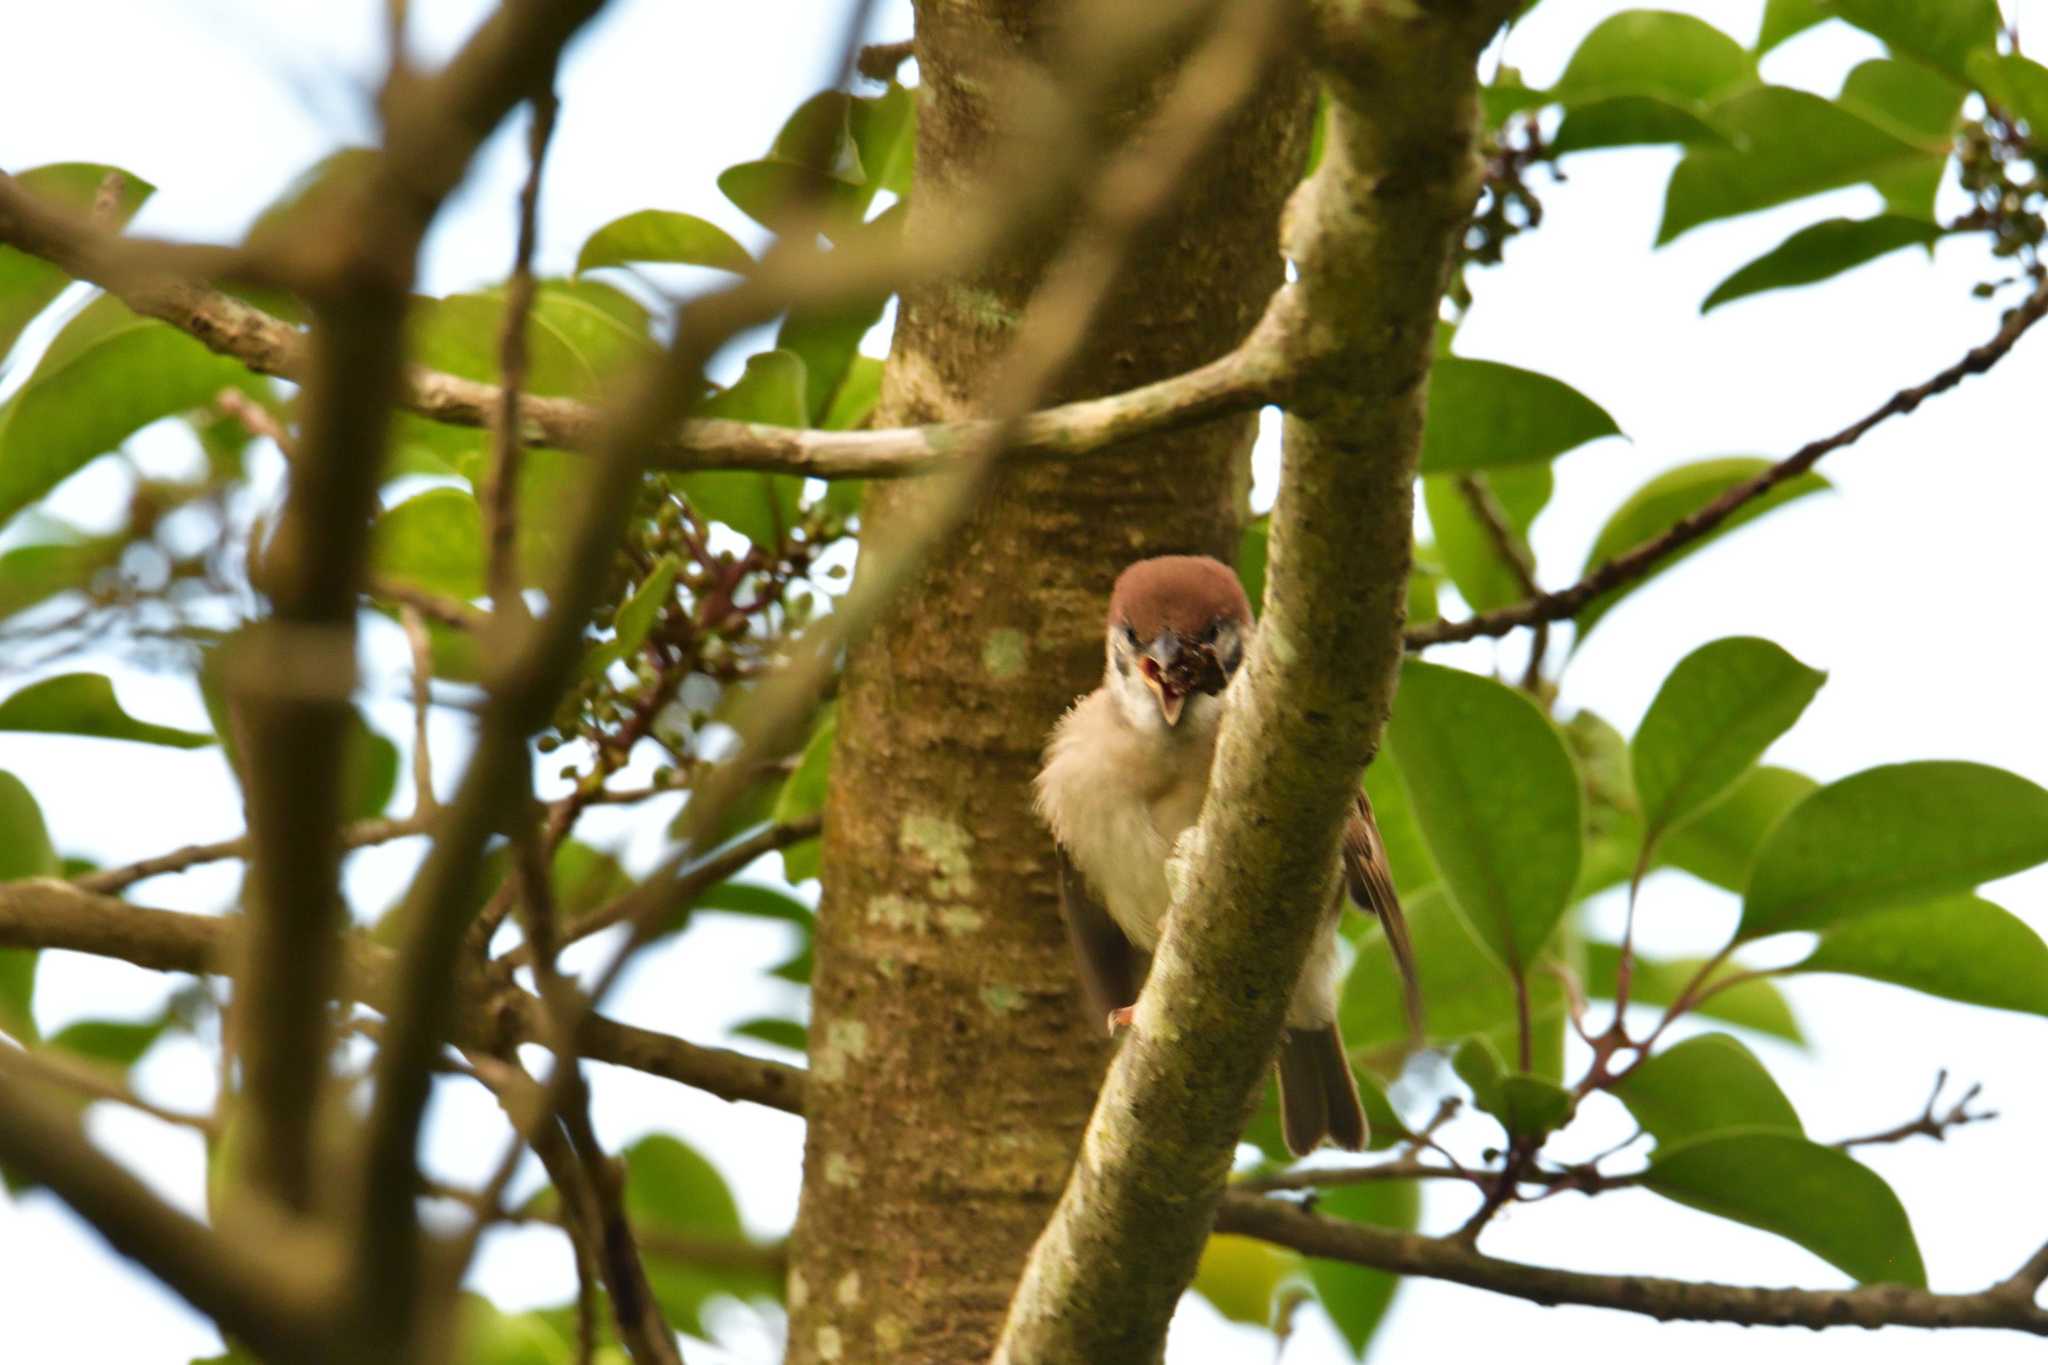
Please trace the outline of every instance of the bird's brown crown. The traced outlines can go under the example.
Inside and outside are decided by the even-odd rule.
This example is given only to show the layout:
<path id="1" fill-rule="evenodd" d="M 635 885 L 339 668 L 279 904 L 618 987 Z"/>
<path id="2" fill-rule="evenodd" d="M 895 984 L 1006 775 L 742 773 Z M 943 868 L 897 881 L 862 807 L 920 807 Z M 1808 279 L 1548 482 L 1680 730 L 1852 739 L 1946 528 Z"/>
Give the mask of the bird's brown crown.
<path id="1" fill-rule="evenodd" d="M 1127 626 L 1142 640 L 1152 640 L 1165 628 L 1187 639 L 1199 638 L 1218 619 L 1250 624 L 1250 604 L 1234 571 L 1208 556 L 1172 555 L 1139 560 L 1125 569 L 1117 580 L 1110 599 L 1108 622 L 1110 629 Z"/>

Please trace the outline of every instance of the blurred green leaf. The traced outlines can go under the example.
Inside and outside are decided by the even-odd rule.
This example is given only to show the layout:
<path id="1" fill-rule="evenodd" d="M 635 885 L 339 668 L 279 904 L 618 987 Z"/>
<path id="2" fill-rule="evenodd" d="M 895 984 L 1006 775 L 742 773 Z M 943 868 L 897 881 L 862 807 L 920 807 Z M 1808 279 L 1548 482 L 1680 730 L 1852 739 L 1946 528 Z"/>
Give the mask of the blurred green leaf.
<path id="1" fill-rule="evenodd" d="M 1361 784 L 1372 804 L 1398 895 L 1407 898 L 1439 883 L 1441 878 L 1422 835 L 1394 762 L 1390 758 L 1370 765 Z"/>
<path id="2" fill-rule="evenodd" d="M 486 590 L 482 518 L 476 497 L 460 488 L 445 486 L 427 490 L 384 511 L 372 525 L 370 557 L 374 572 L 397 583 L 465 601 L 482 596 Z"/>
<path id="3" fill-rule="evenodd" d="M 677 556 L 671 554 L 662 556 L 620 607 L 614 619 L 613 638 L 596 646 L 584 662 L 585 676 L 600 677 L 614 663 L 633 659 L 644 645 L 662 607 L 671 600 L 676 579 L 681 567 Z"/>
<path id="4" fill-rule="evenodd" d="M 569 1365 L 576 1355 L 572 1343 L 542 1316 L 535 1313 L 506 1314 L 478 1295 L 463 1294 L 458 1308 L 456 1333 L 461 1346 L 450 1358 L 464 1365 Z"/>
<path id="5" fill-rule="evenodd" d="M 732 1033 L 799 1052 L 807 1052 L 808 1031 L 805 1025 L 793 1020 L 770 1017 L 758 1017 L 733 1026 Z"/>
<path id="6" fill-rule="evenodd" d="M 2037 140 L 2048 137 L 2048 68 L 2019 54 L 2003 55 L 1986 50 L 1972 53 L 1967 62 L 1967 71 L 1972 83 L 1994 103 L 2026 124 L 2031 135 Z"/>
<path id="7" fill-rule="evenodd" d="M 1464 476 L 1479 481 L 1504 514 L 1507 537 L 1525 560 L 1532 563 L 1527 538 L 1532 522 L 1549 500 L 1555 482 L 1549 464 L 1532 464 L 1467 475 L 1432 475 L 1421 480 L 1434 543 L 1454 585 L 1471 608 L 1486 612 L 1517 602 L 1528 595 L 1514 566 L 1502 552 L 1494 532 L 1475 510 L 1459 483 Z"/>
<path id="8" fill-rule="evenodd" d="M 1716 101 L 1758 83 L 1754 58 L 1727 34 L 1692 16 L 1655 10 L 1628 10 L 1602 21 L 1583 39 L 1551 93 L 1568 111 L 1551 146 L 1557 153 L 1643 143 L 1723 141 L 1705 116 Z"/>
<path id="9" fill-rule="evenodd" d="M 826 799 L 832 753 L 836 737 L 836 705 L 828 704 L 822 709 L 797 766 L 777 795 L 772 817 L 777 824 L 789 824 L 821 813 Z M 782 851 L 786 877 L 794 883 L 819 876 L 820 840 L 812 838 Z"/>
<path id="10" fill-rule="evenodd" d="M 582 245 L 576 262 L 576 273 L 636 263 L 683 264 L 747 273 L 755 267 L 753 257 L 724 230 L 704 219 L 684 213 L 647 208 L 615 219 L 591 233 Z"/>
<path id="11" fill-rule="evenodd" d="M 851 98 L 848 109 L 848 125 L 859 155 L 864 177 L 871 190 L 887 190 L 902 197 L 910 192 L 915 155 L 917 106 L 914 92 L 893 81 L 880 96 Z"/>
<path id="12" fill-rule="evenodd" d="M 1405 662 L 1386 738 L 1426 843 L 1446 885 L 1483 942 L 1513 971 L 1525 972 L 1544 945 L 1566 907 L 1578 874 L 1582 836 L 1579 777 L 1554 727 L 1526 696 L 1490 678 L 1412 660 Z"/>
<path id="13" fill-rule="evenodd" d="M 1302 1274 L 1302 1258 L 1296 1253 L 1257 1238 L 1220 1232 L 1207 1238 L 1191 1287 L 1228 1320 L 1263 1327 L 1273 1323 L 1276 1296 L 1281 1287 Z"/>
<path id="14" fill-rule="evenodd" d="M 1497 1119 L 1511 1137 L 1539 1141 L 1569 1120 L 1575 1107 L 1570 1092 L 1556 1082 L 1542 1077 L 1508 1072 L 1493 1045 L 1481 1035 L 1464 1040 L 1452 1057 L 1453 1071 L 1472 1093 L 1476 1107 Z"/>
<path id="15" fill-rule="evenodd" d="M 73 673 L 47 678 L 18 690 L 0 702 L 0 731 L 56 733 L 138 742 L 185 749 L 204 747 L 218 742 L 212 734 L 159 725 L 139 720 L 125 711 L 118 703 L 111 680 L 100 674 Z"/>
<path id="16" fill-rule="evenodd" d="M 1772 462 L 1754 457 L 1726 457 L 1695 462 L 1662 472 L 1643 485 L 1610 516 L 1589 550 L 1581 577 L 1601 564 L 1662 534 L 1679 521 L 1770 466 Z M 1645 575 L 1591 600 L 1577 615 L 1577 648 L 1600 620 L 1618 601 L 1735 529 L 1777 507 L 1830 486 L 1825 479 L 1809 472 L 1786 481 L 1767 493 L 1744 504 L 1714 531 L 1663 559 Z"/>
<path id="17" fill-rule="evenodd" d="M 1934 219 L 1935 201 L 1961 121 L 1964 87 L 1917 62 L 1879 58 L 1862 62 L 1848 74 L 1837 100 L 1838 104 L 1929 153 L 1903 166 L 1873 177 L 1871 182 L 1883 196 L 1889 213 L 1931 223 Z"/>
<path id="18" fill-rule="evenodd" d="M 1859 916 L 1823 931 L 1815 950 L 1790 970 L 1801 972 L 1836 972 L 1875 980 L 1966 1003 L 2048 1016 L 2048 947 L 2028 924 L 1996 905 L 1977 896 L 1966 894 Z"/>
<path id="19" fill-rule="evenodd" d="M 730 166 L 716 178 L 719 188 L 732 203 L 754 221 L 779 234 L 819 232 L 837 240 L 859 227 L 872 192 L 866 187 L 794 162 L 772 158 Z"/>
<path id="20" fill-rule="evenodd" d="M 738 420 L 764 421 L 776 425 L 824 427 L 836 396 L 854 365 L 860 342 L 879 320 L 887 301 L 886 296 L 870 296 L 823 308 L 793 309 L 778 328 L 776 350 L 797 356 L 803 365 L 804 406 L 798 411 Z"/>
<path id="21" fill-rule="evenodd" d="M 1806 1040 L 1783 994 L 1770 981 L 1758 978 L 1719 990 L 1691 1008 L 1691 1013 L 1804 1046 Z M 1704 959 L 1658 960 L 1637 953 L 1632 974 L 1630 998 L 1633 1005 L 1669 1006 L 1706 963 Z M 1590 999 L 1613 1000 L 1615 993 L 1620 948 L 1613 944 L 1590 941 L 1584 945 L 1584 984 Z M 1747 969 L 1724 961 L 1706 978 L 1710 986 Z"/>
<path id="22" fill-rule="evenodd" d="M 1981 764 L 1937 761 L 1880 766 L 1827 785 L 1796 806 L 1775 828 L 1759 851 L 1745 895 L 1739 936 L 1746 939 L 1797 929 L 1826 929 L 1856 914 L 1898 907 L 1953 894 L 2048 861 L 2048 792 L 2015 774 Z"/>
<path id="23" fill-rule="evenodd" d="M 1739 894 L 1748 884 L 1750 868 L 1765 838 L 1785 815 L 1820 785 L 1812 779 L 1787 769 L 1761 765 L 1739 778 L 1723 797 L 1664 836 L 1658 862 L 1679 868 L 1712 884 Z"/>
<path id="24" fill-rule="evenodd" d="M 0 619 L 25 610 L 64 592 L 87 587 L 101 571 L 118 563 L 125 541 L 119 536 L 69 538 L 21 545 L 0 554 Z"/>
<path id="25" fill-rule="evenodd" d="M 1919 219 L 1893 215 L 1881 215 L 1867 220 L 1832 219 L 1798 230 L 1778 246 L 1729 275 L 1711 291 L 1701 305 L 1702 314 L 1733 300 L 1764 292 L 1821 282 L 1907 246 L 1929 246 L 1945 233 L 1941 226 Z"/>
<path id="26" fill-rule="evenodd" d="M 13 177 L 18 188 L 39 199 L 83 216 L 93 208 L 101 186 L 110 175 L 120 176 L 120 187 L 112 202 L 112 213 L 96 226 L 111 232 L 125 227 L 156 187 L 116 167 L 92 163 L 58 163 L 22 170 Z M 0 362 L 5 360 L 24 329 L 73 282 L 58 266 L 9 246 L 0 246 Z"/>
<path id="27" fill-rule="evenodd" d="M 1685 1040 L 1644 1061 L 1609 1088 L 1662 1149 L 1692 1138 L 1733 1130 L 1752 1129 L 1804 1134 L 1795 1110 L 1759 1060 L 1737 1040 L 1724 1034 L 1707 1034 Z"/>
<path id="28" fill-rule="evenodd" d="M 1621 433 L 1604 409 L 1561 380 L 1501 363 L 1446 356 L 1435 361 L 1430 377 L 1427 417 L 1419 468 L 1426 475 L 1546 461 L 1593 440 Z"/>
<path id="29" fill-rule="evenodd" d="M 774 1286 L 765 1270 L 742 1264 L 722 1266 L 700 1259 L 685 1260 L 662 1254 L 660 1238 L 665 1235 L 696 1242 L 726 1240 L 739 1245 L 746 1242 L 734 1201 L 724 1178 L 702 1155 L 673 1137 L 653 1134 L 632 1144 L 622 1153 L 626 1170 L 625 1206 L 636 1228 L 643 1229 L 643 1252 L 650 1286 L 671 1328 L 697 1336 L 706 1336 L 701 1307 L 714 1293 L 756 1298 L 773 1294 Z"/>
<path id="30" fill-rule="evenodd" d="M 1384 1318 L 1400 1283 L 1400 1277 L 1348 1263 L 1312 1258 L 1306 1268 L 1322 1305 L 1353 1354 L 1361 1359 Z M 1412 1232 L 1420 1227 L 1421 1197 L 1419 1185 L 1411 1181 L 1377 1181 L 1324 1190 L 1317 1196 L 1317 1211 L 1323 1215 L 1365 1225 Z"/>
<path id="31" fill-rule="evenodd" d="M 885 362 L 857 352 L 848 359 L 847 368 L 817 424 L 821 429 L 839 431 L 859 429 L 866 425 L 879 400 Z M 834 480 L 834 488 L 860 481 Z"/>
<path id="32" fill-rule="evenodd" d="M 781 161 L 815 168 L 853 184 L 863 184 L 867 178 L 851 128 L 852 96 L 837 90 L 825 90 L 808 97 L 785 121 L 771 145 L 770 156 Z"/>
<path id="33" fill-rule="evenodd" d="M 21 388 L 0 409 L 0 525 L 98 456 L 113 450 L 140 429 L 164 417 L 208 404 L 225 387 L 247 388 L 261 384 L 237 362 L 209 351 L 202 343 L 161 322 L 139 316 L 113 297 L 101 295 L 63 327 Z"/>
<path id="34" fill-rule="evenodd" d="M 1802 714 L 1827 676 L 1807 667 L 1770 640 L 1734 636 L 1705 645 L 1683 658 L 1661 685 L 1631 745 L 1634 783 L 1644 819 L 1646 856 L 1664 832 L 1724 794 Z"/>
<path id="35" fill-rule="evenodd" d="M 358 712 L 353 714 L 343 772 L 344 815 L 351 820 L 371 819 L 382 815 L 395 793 L 400 767 L 400 753 L 395 743 L 369 726 Z"/>
<path id="36" fill-rule="evenodd" d="M 0 882 L 59 875 L 60 865 L 34 794 L 14 774 L 0 769 Z M 39 1037 L 33 1014 L 33 998 L 39 954 L 34 949 L 0 948 L 0 1030 L 26 1045 L 33 1045 Z"/>
<path id="37" fill-rule="evenodd" d="M 1747 213 L 1894 172 L 1912 163 L 1942 156 L 1902 140 L 1847 109 L 1807 92 L 1767 85 L 1735 95 L 1715 108 L 1713 122 L 1737 144 L 1732 148 L 1696 147 L 1688 151 L 1670 178 L 1658 241 L 1659 246 L 1702 224 Z"/>
<path id="38" fill-rule="evenodd" d="M 1959 80 L 1964 79 L 1965 61 L 1971 52 L 1992 45 L 2001 24 L 1997 0 L 1828 0 L 1827 11 L 1874 35 L 1895 51 L 1910 55 Z"/>
<path id="39" fill-rule="evenodd" d="M 1679 1203 L 1790 1239 L 1863 1283 L 1883 1281 L 1924 1288 L 1925 1270 L 1909 1221 L 1896 1196 L 1882 1179 L 1841 1151 L 1788 1133 L 1754 1131 L 1717 1134 L 1676 1144 L 1657 1152 L 1643 1180 L 1646 1187 Z"/>
<path id="40" fill-rule="evenodd" d="M 1754 49 L 1759 56 L 1796 34 L 1825 20 L 1829 16 L 1822 6 L 1822 0 L 1767 0 L 1758 39 Z"/>
<path id="41" fill-rule="evenodd" d="M 645 328 L 633 319 L 639 306 L 618 292 L 595 282 L 542 281 L 537 287 L 526 329 L 528 357 L 523 389 L 535 395 L 572 397 L 592 401 L 603 398 L 653 353 L 654 345 Z M 411 357 L 420 365 L 483 382 L 501 381 L 499 361 L 505 327 L 506 296 L 501 288 L 434 299 L 416 300 L 408 328 Z"/>
<path id="42" fill-rule="evenodd" d="M 124 1070 L 134 1065 L 162 1035 L 168 1022 L 167 1014 L 153 1019 L 137 1021 L 93 1019 L 76 1021 L 61 1028 L 46 1041 L 48 1046 L 87 1060 Z"/>
<path id="43" fill-rule="evenodd" d="M 1270 516 L 1259 516 L 1248 521 L 1241 534 L 1236 560 L 1237 573 L 1255 614 L 1262 612 L 1270 533 Z"/>

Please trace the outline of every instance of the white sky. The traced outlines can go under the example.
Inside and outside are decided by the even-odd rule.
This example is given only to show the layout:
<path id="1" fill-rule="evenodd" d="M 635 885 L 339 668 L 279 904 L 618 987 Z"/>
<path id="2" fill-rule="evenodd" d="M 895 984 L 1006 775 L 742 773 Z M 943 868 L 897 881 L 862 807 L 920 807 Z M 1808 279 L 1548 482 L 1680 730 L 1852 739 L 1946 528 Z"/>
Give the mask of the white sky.
<path id="1" fill-rule="evenodd" d="M 1619 608 L 1565 675 L 1564 707 L 1591 707 L 1631 731 L 1669 667 L 1699 643 L 1731 633 L 1767 635 L 1831 679 L 1774 759 L 1827 780 L 1880 762 L 1952 756 L 1996 763 L 2048 785 L 2048 744 L 2038 720 L 2044 556 L 2043 341 L 2032 338 L 1997 371 L 1827 461 L 1837 491 L 1784 510 L 1687 564 Z M 1557 374 L 1605 405 L 1632 440 L 1599 442 L 1560 463 L 1559 493 L 1534 533 L 1546 583 L 1569 582 L 1605 514 L 1657 469 L 1712 454 L 1780 454 L 1846 423 L 1991 335 L 1997 316 L 1967 286 L 1998 271 L 1974 241 L 1943 244 L 1933 262 L 1905 253 L 1814 290 L 1766 295 L 1699 318 L 1696 307 L 1714 283 L 1803 224 L 1876 206 L 1862 189 L 1701 230 L 1651 252 L 1670 151 L 1639 150 L 1580 157 L 1544 196 L 1548 221 L 1482 277 L 1458 350 Z M 377 0 L 71 0 L 10 17 L 0 56 L 0 168 L 79 158 L 121 164 L 160 186 L 137 227 L 175 235 L 228 236 L 309 162 L 368 131 L 363 98 L 377 75 Z M 2048 1121 L 2039 1075 L 2048 1021 L 1945 1004 L 1872 984 L 1823 977 L 1790 987 L 1814 1051 L 1758 1044 L 1817 1138 L 1883 1129 L 1916 1113 L 1938 1068 L 1980 1082 L 2003 1118 L 1950 1139 L 1866 1152 L 1911 1212 L 1936 1288 L 1970 1289 L 2005 1275 L 2048 1235 L 2048 1193 L 2032 1178 Z M 647 205 L 689 210 L 760 240 L 712 184 L 718 169 L 760 154 L 783 115 L 824 80 L 843 20 L 824 0 L 713 7 L 620 0 L 570 54 L 543 213 L 541 266 L 563 271 L 590 229 Z M 13 1359 L 177 1364 L 219 1349 L 212 1329 L 145 1277 L 121 1265 L 57 1203 L 41 1196 L 0 1206 L 0 1309 Z M 1906 1361 L 1937 1345 L 1918 1332 L 1820 1334 L 1675 1325 L 1590 1310 L 1549 1310 L 1448 1285 L 1410 1281 L 1378 1346 L 1380 1360 L 1462 1358 L 1504 1348 L 1608 1358 Z M 113 862 L 238 832 L 238 805 L 218 756 L 6 734 L 0 760 L 36 790 L 59 848 Z M 1764 1284 L 1836 1285 L 1840 1275 L 1792 1245 L 1631 1192 L 1512 1210 L 1487 1237 L 1491 1252 L 1552 1264 Z M 772 1235 L 792 1218 L 802 1139 L 796 1120 L 625 1073 L 600 1076 L 598 1121 L 608 1142 L 675 1127 L 728 1173 L 750 1229 Z M 748 970 L 780 959 L 781 930 L 709 926 L 643 960 L 614 1002 L 618 1014 L 707 1043 L 780 999 Z M 436 293 L 496 281 L 508 266 L 521 151 L 513 129 L 496 138 L 431 241 L 424 284 Z M 163 978 L 118 964 L 51 955 L 41 978 L 41 1021 L 144 1011 L 165 992 Z M 1645 941 L 1660 952 L 1716 947 L 1734 922 L 1734 899 L 1665 874 L 1648 885 Z M 99 1112 L 94 1132 L 191 1208 L 201 1201 L 198 1141 L 145 1119 Z M 489 1246 L 480 1285 L 507 1307 L 561 1301 L 571 1289 L 567 1256 L 540 1234 L 510 1234 Z M 1618 5 L 1605 0 L 1545 0 L 1506 53 L 1533 83 L 1554 77 L 1577 38 Z M 431 1159 L 451 1175 L 481 1170 L 498 1147 L 489 1104 L 457 1091 L 436 1111 Z M 1824 89 L 1875 44 L 1832 24 L 1772 54 L 1766 76 Z M 1177 1320 L 1172 1360 L 1267 1359 L 1271 1341 L 1192 1305 Z M 143 1067 L 144 1089 L 169 1101 L 211 1084 L 202 1050 L 174 1044 Z M 129 708 L 172 724 L 200 715 L 189 687 L 119 671 Z M 486 9 L 475 0 L 415 3 L 421 50 L 444 55 Z M 233 892 L 233 873 L 218 868 L 146 887 L 149 903 L 212 910 Z M 716 1316 L 726 1352 L 696 1348 L 692 1361 L 769 1359 L 771 1328 L 739 1308 Z M 393 848 L 354 859 L 350 884 L 372 905 L 400 883 L 415 855 Z M 1991 887 L 1991 899 L 2048 929 L 2048 872 Z M 661 822 L 606 812 L 593 837 L 651 856 Z M 2036 1358 L 2025 1338 L 1977 1333 L 1941 1345 L 1982 1362 Z M 1748 40 L 1762 0 L 1674 3 Z M 65 506 L 83 516 L 122 491 L 118 474 L 95 469 L 66 489 Z M 1343 1359 L 1328 1328 L 1304 1314 L 1286 1365 Z M 1425 1225 L 1440 1231 L 1468 1212 L 1470 1195 L 1432 1188 Z M 2025 34 L 2048 29 L 2048 0 L 2005 0 Z M 1588 1111 L 1584 1150 L 1627 1131 L 1614 1112 Z M 387 734 L 408 732 L 403 703 L 385 694 L 371 708 Z M 908 35 L 908 5 L 880 5 L 875 36 Z M 1487 668 L 1491 645 L 1440 655 Z"/>

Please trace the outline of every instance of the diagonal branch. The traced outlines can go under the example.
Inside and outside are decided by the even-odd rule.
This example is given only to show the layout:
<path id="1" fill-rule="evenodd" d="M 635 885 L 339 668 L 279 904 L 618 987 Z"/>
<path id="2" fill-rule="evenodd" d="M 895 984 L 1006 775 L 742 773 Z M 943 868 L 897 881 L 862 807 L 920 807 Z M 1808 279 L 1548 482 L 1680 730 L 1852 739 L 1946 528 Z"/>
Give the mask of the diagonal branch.
<path id="1" fill-rule="evenodd" d="M 2043 286 L 2005 316 L 1996 335 L 1926 381 L 1897 392 L 1871 413 L 1830 435 L 1811 442 L 1677 522 L 1661 534 L 1602 564 L 1576 583 L 1555 592 L 1535 594 L 1521 603 L 1459 621 L 1440 622 L 1408 631 L 1404 638 L 1409 650 L 1506 634 L 1515 629 L 1569 619 L 1600 595 L 1641 578 L 1669 557 L 1713 532 L 1744 506 L 1810 469 L 1825 456 L 1850 445 L 1889 418 L 1912 413 L 1924 402 L 1957 386 L 1966 378 L 1987 372 L 2013 349 L 2019 339 L 2048 313 L 2048 286 Z"/>
<path id="2" fill-rule="evenodd" d="M 1314 1256 L 1405 1274 L 1445 1280 L 1550 1306 L 1581 1305 L 1638 1313 L 1663 1321 L 1683 1320 L 1810 1328 L 1907 1326 L 1995 1328 L 2048 1336 L 2048 1311 L 2033 1303 L 2038 1281 L 2027 1283 L 2035 1268 L 2048 1272 L 2048 1252 L 2011 1279 L 1976 1294 L 1939 1293 L 1897 1285 L 1872 1285 L 1842 1290 L 1743 1287 L 1633 1275 L 1607 1275 L 1547 1268 L 1494 1258 L 1453 1239 L 1426 1237 L 1318 1216 L 1281 1201 L 1234 1193 L 1225 1197 L 1216 1222 L 1217 1230 L 1252 1236 Z"/>

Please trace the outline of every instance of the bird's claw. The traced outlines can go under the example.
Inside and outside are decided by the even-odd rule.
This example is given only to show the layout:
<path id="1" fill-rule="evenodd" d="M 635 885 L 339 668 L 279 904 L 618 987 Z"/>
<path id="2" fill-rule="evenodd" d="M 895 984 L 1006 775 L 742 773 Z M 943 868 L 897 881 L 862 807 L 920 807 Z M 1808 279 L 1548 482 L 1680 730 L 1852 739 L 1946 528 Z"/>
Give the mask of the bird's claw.
<path id="1" fill-rule="evenodd" d="M 1113 1038 L 1120 1028 L 1133 1026 L 1135 1006 L 1126 1006 L 1110 1011 L 1107 1016 L 1107 1032 Z"/>

